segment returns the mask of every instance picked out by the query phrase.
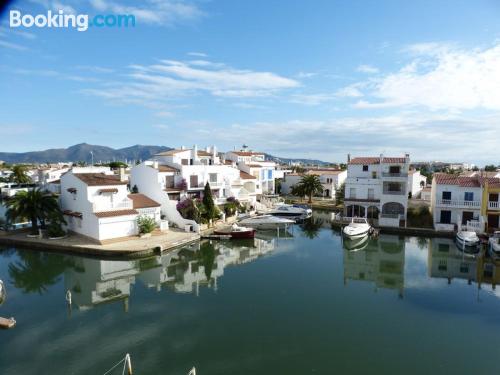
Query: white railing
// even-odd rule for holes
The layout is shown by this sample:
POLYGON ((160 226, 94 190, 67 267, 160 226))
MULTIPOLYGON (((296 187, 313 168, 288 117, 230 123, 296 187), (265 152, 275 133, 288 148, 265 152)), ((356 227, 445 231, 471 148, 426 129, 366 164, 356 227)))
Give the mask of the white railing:
POLYGON ((462 230, 465 231, 473 231, 479 233, 480 233, 483 231, 482 224, 480 221, 476 220, 470 220, 466 222, 466 225, 462 225, 462 230))
POLYGON ((395 177, 400 178, 398 177, 406 178, 408 177, 408 173, 398 173, 382 172, 382 177, 395 177))
POLYGON ((496 210, 500 209, 500 202, 498 201, 489 201, 488 204, 488 209, 492 210, 496 210))
POLYGON ((437 199, 436 201, 436 205, 454 207, 478 208, 480 208, 482 202, 478 201, 473 201, 457 200, 453 200, 437 199))
POLYGON ((116 202, 94 202, 93 205, 93 212, 97 212, 110 211, 118 210, 133 209, 133 204, 132 200, 122 200, 124 201, 116 202))

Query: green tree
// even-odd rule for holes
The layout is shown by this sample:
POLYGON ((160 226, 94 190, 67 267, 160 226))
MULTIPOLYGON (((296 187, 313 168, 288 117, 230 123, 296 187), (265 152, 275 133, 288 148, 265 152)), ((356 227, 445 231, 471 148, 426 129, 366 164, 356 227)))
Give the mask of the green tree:
POLYGON ((125 168, 129 166, 125 163, 120 161, 113 161, 108 164, 109 167, 114 170, 121 168, 119 167, 123 167, 125 168))
POLYGON ((27 218, 32 222, 31 233, 34 234, 38 234, 39 222, 44 227, 47 219, 51 218, 60 222, 65 222, 64 218, 59 206, 57 198, 54 194, 40 189, 35 189, 27 191, 21 191, 4 202, 4 203, 7 208, 6 217, 10 222, 14 222, 18 219, 23 218, 27 218))
POLYGON ((492 172, 496 171, 497 167, 495 165, 491 164, 492 165, 487 165, 484 167, 484 171, 487 171, 492 172))
POLYGON ((9 177, 9 181, 12 182, 19 184, 25 184, 30 183, 32 182, 31 178, 27 175, 27 171, 25 166, 21 165, 14 165, 12 169, 12 173, 9 177))
POLYGON ((303 197, 307 194, 305 194, 303 185, 299 183, 296 184, 291 187, 291 192, 293 196, 297 196, 301 198, 302 201, 303 197))
POLYGON ((312 198, 314 195, 321 194, 323 191, 323 186, 321 183, 319 176, 315 175, 304 175, 299 183, 302 187, 302 192, 309 197, 309 203, 312 203, 312 198))
POLYGON ((212 193, 209 182, 207 182, 205 186, 202 201, 205 210, 204 214, 207 220, 209 221, 219 216, 219 213, 217 208, 215 205, 213 198, 212 193))
POLYGON ((336 204, 339 205, 344 203, 345 195, 345 183, 341 183, 336 189, 335 194, 336 204))

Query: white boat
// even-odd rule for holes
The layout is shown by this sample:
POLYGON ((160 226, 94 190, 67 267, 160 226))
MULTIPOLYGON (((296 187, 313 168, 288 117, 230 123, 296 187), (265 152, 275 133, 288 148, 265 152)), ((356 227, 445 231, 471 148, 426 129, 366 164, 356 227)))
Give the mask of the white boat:
POLYGON ((500 260, 500 231, 495 231, 491 237, 489 238, 488 245, 488 250, 490 255, 492 259, 496 260, 500 260))
POLYGON ((239 223, 242 225, 253 228, 266 230, 267 229, 285 228, 295 223, 293 220, 286 219, 281 217, 269 215, 263 215, 259 216, 251 217, 243 219, 239 223))
POLYGON ((312 209, 308 208, 297 205, 286 204, 284 203, 280 203, 275 206, 267 213, 274 216, 280 216, 298 218, 309 218, 312 214, 312 209))
POLYGON ((459 247, 475 247, 479 245, 480 241, 479 237, 477 236, 476 232, 470 231, 459 231, 456 236, 457 244, 459 247))
POLYGON ((352 238, 358 238, 363 237, 368 235, 372 229, 372 228, 365 218, 352 218, 351 223, 343 228, 343 232, 347 237, 352 238))

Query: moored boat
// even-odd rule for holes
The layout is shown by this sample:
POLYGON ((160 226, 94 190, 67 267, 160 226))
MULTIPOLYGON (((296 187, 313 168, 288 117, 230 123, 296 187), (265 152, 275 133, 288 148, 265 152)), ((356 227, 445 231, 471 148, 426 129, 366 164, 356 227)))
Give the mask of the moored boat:
POLYGON ((352 218, 351 223, 343 228, 343 234, 350 238, 360 238, 366 236, 371 232, 372 228, 365 218, 352 218))
POLYGON ((312 216, 312 209, 298 205, 294 205, 281 203, 278 204, 272 209, 267 213, 274 216, 292 217, 290 218, 303 219, 312 216))
POLYGON ((240 221, 240 224, 249 227, 257 229, 267 230, 279 228, 285 228, 290 225, 295 223, 295 221, 276 216, 270 215, 262 215, 260 216, 250 217, 240 221))
POLYGON ((495 260, 500 260, 500 231, 495 231, 488 241, 488 251, 491 258, 495 260))
POLYGON ((459 245, 459 249, 461 247, 476 247, 480 244, 480 240, 476 233, 477 232, 469 231, 459 231, 456 236, 457 245, 459 245))
POLYGON ((254 238, 255 236, 255 229, 247 227, 240 226, 236 224, 233 224, 230 228, 221 230, 218 230, 214 231, 214 234, 219 235, 230 235, 232 239, 254 238))

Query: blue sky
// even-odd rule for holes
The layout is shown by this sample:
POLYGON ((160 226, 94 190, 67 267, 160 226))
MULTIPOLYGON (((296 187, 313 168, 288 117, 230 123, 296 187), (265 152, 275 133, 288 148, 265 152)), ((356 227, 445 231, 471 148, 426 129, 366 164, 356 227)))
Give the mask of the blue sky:
POLYGON ((476 1, 251 1, 97 0, 36 0, 12 2, 10 8, 26 14, 46 14, 49 9, 82 14, 135 14, 135 28, 91 28, 83 33, 72 29, 9 28, 7 13, 2 16, 0 31, 0 150, 17 152, 67 146, 82 142, 119 147, 140 144, 175 146, 216 144, 221 149, 232 149, 245 143, 256 149, 282 156, 318 158, 330 161, 344 161, 347 155, 411 154, 413 160, 444 160, 482 163, 500 162, 500 2, 494 0, 476 1))

